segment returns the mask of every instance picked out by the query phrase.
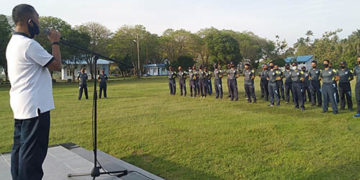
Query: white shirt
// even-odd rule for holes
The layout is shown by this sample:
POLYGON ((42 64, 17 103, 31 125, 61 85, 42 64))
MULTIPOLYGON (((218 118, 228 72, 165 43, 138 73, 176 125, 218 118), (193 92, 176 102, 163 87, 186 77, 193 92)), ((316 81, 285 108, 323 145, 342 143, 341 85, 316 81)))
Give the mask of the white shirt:
POLYGON ((55 108, 54 105, 52 91, 52 79, 49 71, 47 65, 53 58, 38 42, 18 33, 13 35, 6 49, 6 54, 8 70, 8 74, 11 86, 10 93, 10 105, 13 111, 14 119, 22 120, 37 117, 39 108, 41 113, 49 111, 55 108))

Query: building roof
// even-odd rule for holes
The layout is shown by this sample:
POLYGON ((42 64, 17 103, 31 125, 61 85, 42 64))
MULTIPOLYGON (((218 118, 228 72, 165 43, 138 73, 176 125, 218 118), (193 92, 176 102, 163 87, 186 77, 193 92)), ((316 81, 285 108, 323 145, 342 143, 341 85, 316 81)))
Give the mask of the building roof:
POLYGON ((313 55, 309 55, 305 56, 301 56, 293 57, 289 57, 285 58, 285 62, 288 63, 293 62, 296 58, 296 62, 301 63, 307 62, 313 60, 313 55))
MULTIPOLYGON (((77 64, 84 65, 88 63, 84 60, 79 60, 75 62, 71 60, 64 60, 64 64, 77 64)), ((114 63, 113 61, 106 60, 102 59, 98 59, 97 62, 98 65, 106 65, 114 63)))
POLYGON ((145 64, 147 65, 142 66, 146 68, 147 67, 165 67, 165 64, 145 64))

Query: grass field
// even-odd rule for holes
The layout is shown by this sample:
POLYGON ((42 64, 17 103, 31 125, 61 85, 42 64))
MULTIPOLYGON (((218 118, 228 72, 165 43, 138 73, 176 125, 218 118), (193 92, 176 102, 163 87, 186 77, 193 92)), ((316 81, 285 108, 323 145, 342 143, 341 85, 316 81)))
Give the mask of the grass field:
MULTIPOLYGON (((169 96, 167 78, 152 78, 137 80, 131 79, 110 81, 108 88, 108 98, 99 100, 98 122, 99 130, 99 149, 167 179, 360 179, 360 119, 351 118, 354 112, 342 111, 337 116, 330 113, 322 114, 320 108, 306 104, 307 110, 303 112, 294 109, 292 105, 282 103, 280 107, 268 107, 266 102, 259 100, 257 104, 248 104, 243 97, 244 91, 241 77, 239 84, 239 94, 241 98, 238 102, 232 102, 227 99, 216 100, 214 95, 205 99, 175 96, 169 96)), ((77 84, 56 83, 54 87, 54 94, 56 109, 51 112, 51 125, 50 144, 57 144, 72 142, 88 149, 92 149, 91 140, 91 100, 77 100, 77 84)), ((0 88, 0 152, 9 152, 11 148, 13 128, 12 112, 9 106, 8 85, 0 88)), ((256 92, 259 98, 259 89, 257 85, 256 92)), ((92 99, 92 86, 89 92, 92 99)))

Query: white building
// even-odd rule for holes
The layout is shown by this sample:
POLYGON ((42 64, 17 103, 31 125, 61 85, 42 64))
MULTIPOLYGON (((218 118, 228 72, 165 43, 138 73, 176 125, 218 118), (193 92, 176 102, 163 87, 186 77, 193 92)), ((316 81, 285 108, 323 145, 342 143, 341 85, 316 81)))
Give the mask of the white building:
POLYGON ((143 66, 145 71, 145 74, 149 76, 159 76, 168 75, 168 70, 166 69, 166 65, 164 64, 148 64, 143 66))
MULTIPOLYGON (((90 68, 90 67, 85 60, 81 60, 76 62, 76 63, 73 61, 65 60, 61 70, 61 78, 62 80, 66 80, 71 79, 72 81, 74 74, 76 79, 76 77, 77 77, 80 72, 80 71, 82 68, 86 68, 86 72, 88 75, 88 79, 91 79, 90 68)), ((100 70, 104 69, 105 70, 105 74, 109 75, 110 65, 110 64, 114 63, 114 62, 102 59, 98 59, 97 62, 97 74, 99 74, 100 70)))

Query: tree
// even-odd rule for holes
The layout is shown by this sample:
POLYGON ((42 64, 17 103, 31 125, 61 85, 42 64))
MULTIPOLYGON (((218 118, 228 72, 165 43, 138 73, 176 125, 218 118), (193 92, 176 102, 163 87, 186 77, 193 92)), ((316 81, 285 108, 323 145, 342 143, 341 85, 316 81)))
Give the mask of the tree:
POLYGON ((134 76, 139 71, 138 67, 140 66, 140 70, 143 72, 142 65, 150 63, 159 63, 161 58, 160 53, 160 43, 159 38, 156 34, 152 34, 146 30, 145 26, 139 25, 134 26, 124 26, 117 30, 114 35, 111 39, 108 47, 110 53, 110 57, 121 60, 118 62, 119 68, 123 73, 121 74, 125 75, 124 71, 129 71, 131 67, 134 67, 134 76), (140 64, 139 65, 137 54, 137 43, 139 43, 140 64))
POLYGON ((272 42, 260 37, 251 32, 238 32, 230 30, 222 30, 226 33, 227 33, 237 40, 239 44, 240 52, 241 56, 242 56, 244 61, 250 61, 250 62, 255 69, 258 65, 260 60, 266 57, 272 56, 274 52, 273 52, 275 47, 272 49, 267 49, 274 43, 272 42))
MULTIPOLYGON (((84 24, 74 28, 82 33, 87 33, 90 37, 90 42, 89 49, 96 52, 101 54, 106 55, 109 53, 106 47, 107 47, 110 40, 110 38, 112 34, 110 30, 104 26, 98 23, 93 22, 89 22, 89 23, 84 24)), ((88 65, 92 67, 92 63, 93 57, 91 54, 84 54, 84 58, 88 65)), ((90 68, 90 72, 92 79, 95 78, 96 75, 92 68, 90 68)))
POLYGON ((310 55, 314 53, 312 51, 313 49, 313 39, 312 41, 313 32, 310 30, 308 30, 305 35, 306 35, 305 39, 304 37, 299 38, 295 44, 294 45, 294 49, 296 50, 295 55, 298 56, 310 55))
POLYGON ((202 29, 196 33, 197 37, 195 38, 194 39, 195 42, 197 42, 197 47, 200 61, 202 61, 198 64, 210 64, 209 61, 210 54, 209 51, 208 47, 206 43, 206 37, 210 34, 219 32, 220 31, 213 27, 210 28, 202 29))
POLYGON ((183 56, 190 56, 196 58, 196 57, 198 53, 195 46, 199 44, 199 39, 195 39, 198 38, 190 32, 183 29, 178 30, 168 29, 167 30, 166 29, 161 37, 161 42, 162 54, 164 58, 168 58, 170 61, 170 63, 172 63, 178 59, 178 57, 183 56))
POLYGON ((179 66, 180 66, 184 69, 182 70, 186 70, 188 67, 192 67, 195 63, 194 59, 190 56, 180 56, 176 61, 172 63, 172 66, 176 67, 175 68, 179 66))
MULTIPOLYGON (((67 55, 65 57, 67 58, 65 63, 63 63, 66 67, 70 69, 72 76, 73 81, 75 81, 75 71, 78 67, 80 63, 80 61, 84 60, 84 57, 86 57, 86 54, 82 51, 81 50, 66 46, 62 47, 62 51, 65 51, 67 55)), ((88 49, 90 45, 90 36, 85 32, 81 32, 77 30, 73 29, 72 29, 68 32, 67 33, 66 40, 71 43, 78 46, 83 48, 88 49)))
POLYGON ((240 53, 239 44, 233 37, 228 34, 219 31, 210 33, 205 37, 206 44, 209 51, 210 59, 211 63, 217 63, 226 64, 232 62, 236 64, 238 64, 242 58, 240 53))
POLYGON ((327 59, 331 61, 333 63, 334 67, 337 67, 337 65, 341 59, 342 50, 340 44, 339 38, 337 34, 343 30, 339 29, 335 31, 325 32, 322 37, 323 38, 317 39, 315 40, 313 44, 313 51, 312 51, 315 56, 315 58, 321 61, 327 59))
POLYGON ((4 15, 0 15, 0 67, 1 65, 4 69, 5 73, 5 79, 7 82, 8 78, 7 64, 6 55, 6 48, 11 36, 11 28, 10 24, 9 24, 6 16, 4 15))
POLYGON ((360 30, 357 30, 352 33, 352 34, 348 36, 348 38, 341 41, 339 47, 340 45, 342 50, 341 59, 344 61, 346 61, 349 67, 353 67, 356 65, 356 61, 355 60, 360 54, 360 30))

